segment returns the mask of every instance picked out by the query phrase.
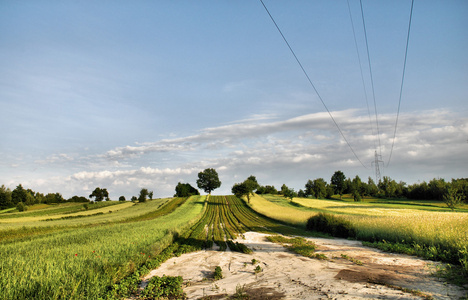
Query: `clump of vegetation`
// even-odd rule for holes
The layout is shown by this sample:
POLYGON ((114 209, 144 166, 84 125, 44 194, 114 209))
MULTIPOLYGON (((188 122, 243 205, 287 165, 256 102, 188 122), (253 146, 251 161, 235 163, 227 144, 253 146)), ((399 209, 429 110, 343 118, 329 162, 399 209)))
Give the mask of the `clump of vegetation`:
POLYGON ((356 238, 356 232, 350 221, 344 219, 330 214, 324 213, 320 213, 308 219, 306 227, 308 230, 324 232, 336 237, 349 238, 347 237, 356 238))
POLYGON ((186 295, 183 291, 182 286, 183 280, 181 276, 174 277, 172 276, 162 276, 164 277, 153 276, 147 286, 142 292, 139 299, 186 299, 186 295))
POLYGON ((259 266, 261 265, 257 265, 254 270, 254 271, 256 274, 263 271, 263 269, 259 266))
POLYGON ((222 271, 221 267, 220 266, 216 266, 214 274, 214 280, 219 280, 223 278, 222 271))
POLYGON ((245 290, 245 286, 241 286, 239 283, 236 287, 236 291, 234 295, 231 297, 232 299, 241 300, 249 299, 250 298, 246 292, 245 290))
POLYGON ((316 245, 312 242, 305 239, 301 237, 290 238, 278 235, 277 235, 267 237, 272 242, 280 244, 287 248, 291 251, 298 254, 308 257, 316 257, 321 259, 321 256, 317 257, 315 253, 316 245))
POLYGON ((16 207, 19 212, 23 212, 28 210, 28 206, 23 203, 24 202, 19 202, 16 207))

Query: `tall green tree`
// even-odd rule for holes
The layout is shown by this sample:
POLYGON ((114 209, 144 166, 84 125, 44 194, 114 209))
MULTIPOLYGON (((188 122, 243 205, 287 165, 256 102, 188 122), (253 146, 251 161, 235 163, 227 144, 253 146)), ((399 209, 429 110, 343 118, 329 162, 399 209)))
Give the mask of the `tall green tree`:
POLYGON ((354 179, 352 181, 352 194, 355 202, 359 202, 361 201, 365 191, 365 188, 359 176, 356 175, 354 179))
POLYGON ((26 203, 27 199, 27 192, 20 183, 12 192, 11 199, 12 197, 12 202, 15 206, 20 202, 26 203))
POLYGON ((324 198, 326 195, 326 185, 327 185, 324 179, 322 178, 316 178, 318 179, 314 179, 313 184, 312 190, 313 192, 313 196, 317 199, 324 198))
POLYGON ((108 192, 106 188, 101 189, 100 187, 96 187, 94 191, 89 195, 89 198, 95 198, 95 201, 99 202, 104 200, 104 198, 108 201, 110 200, 108 192))
POLYGON ((12 199, 12 194, 11 190, 3 185, 0 188, 0 209, 3 209, 8 208, 13 206, 12 199))
POLYGON ((146 202, 147 198, 147 197, 149 194, 149 193, 148 189, 144 188, 143 187, 140 191, 139 198, 138 196, 138 201, 142 203, 142 202, 146 202))
POLYGON ((333 186, 336 193, 340 195, 340 199, 342 199, 342 196, 345 189, 345 183, 346 177, 342 171, 338 170, 339 171, 335 171, 331 178, 331 183, 333 186))
POLYGON ((215 169, 211 168, 208 168, 203 171, 198 173, 198 177, 197 184, 198 188, 199 188, 205 191, 206 193, 211 194, 212 191, 220 187, 221 185, 218 174, 215 169))

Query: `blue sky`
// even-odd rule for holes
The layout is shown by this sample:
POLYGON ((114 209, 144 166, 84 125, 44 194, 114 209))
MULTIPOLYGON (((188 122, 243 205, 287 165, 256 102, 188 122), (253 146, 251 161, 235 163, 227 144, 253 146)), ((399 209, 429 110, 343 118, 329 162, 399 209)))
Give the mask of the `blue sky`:
MULTIPOLYGON (((150 188, 159 197, 172 196, 177 182, 195 183, 199 171, 209 167, 217 170, 223 185, 213 193, 228 194, 233 184, 255 174, 260 184, 280 186, 284 183, 298 190, 310 179, 322 177, 328 181, 335 170, 341 170, 349 177, 374 178, 373 160, 377 138, 368 64, 359 1, 349 0, 366 90, 363 86, 347 1, 264 1, 363 165, 354 157, 259 1, 7 1, 0 3, 0 183, 12 188, 19 184, 43 193, 60 192, 66 197, 89 194, 96 186, 107 187, 112 198, 136 195, 142 187, 150 188), (369 117, 365 94, 372 110, 369 117)), ((468 3, 464 1, 415 1, 398 130, 391 161, 387 167, 398 104, 411 1, 363 1, 381 141, 382 174, 409 184, 438 177, 446 179, 468 177, 468 18, 468 3)))

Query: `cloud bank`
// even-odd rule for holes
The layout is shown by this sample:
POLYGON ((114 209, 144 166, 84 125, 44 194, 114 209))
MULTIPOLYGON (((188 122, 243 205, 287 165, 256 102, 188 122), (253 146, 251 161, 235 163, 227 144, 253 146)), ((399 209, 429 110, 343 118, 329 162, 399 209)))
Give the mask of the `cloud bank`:
POLYGON ((142 187, 152 189, 158 197, 172 196, 178 182, 188 182, 196 186, 197 173, 208 167, 215 168, 220 175, 222 187, 214 193, 228 194, 232 185, 254 174, 261 184, 272 184, 278 186, 284 183, 297 189, 302 188, 307 180, 322 177, 328 181, 335 170, 343 170, 348 177, 360 176, 365 179, 374 176, 373 162, 375 150, 381 155, 386 166, 381 166, 382 173, 395 179, 413 183, 419 180, 429 180, 435 177, 450 178, 467 177, 466 168, 468 164, 468 119, 450 111, 426 111, 409 114, 401 114, 391 161, 387 167, 392 142, 395 118, 390 115, 379 115, 380 145, 366 114, 357 109, 331 112, 355 152, 365 167, 356 159, 334 125, 327 113, 307 114, 284 120, 260 117, 248 118, 238 122, 204 129, 194 135, 117 147, 100 154, 88 155, 76 153, 53 154, 35 162, 45 168, 64 164, 77 172, 46 178, 32 178, 21 183, 41 191, 46 187, 61 192, 68 197, 75 194, 87 196, 96 186, 106 187, 114 200, 121 195, 128 197, 137 194, 142 187))

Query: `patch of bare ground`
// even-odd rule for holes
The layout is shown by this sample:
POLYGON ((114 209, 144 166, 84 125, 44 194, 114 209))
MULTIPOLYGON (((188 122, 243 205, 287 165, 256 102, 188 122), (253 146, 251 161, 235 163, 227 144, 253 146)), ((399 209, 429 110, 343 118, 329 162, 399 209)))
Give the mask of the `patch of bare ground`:
POLYGON ((430 275, 434 262, 428 261, 405 255, 386 253, 376 249, 362 246, 362 242, 339 239, 328 239, 310 238, 317 246, 317 253, 326 255, 326 260, 307 258, 290 252, 282 246, 268 241, 265 234, 250 232, 244 234, 245 239, 237 240, 253 250, 252 255, 228 251, 223 252, 210 250, 191 253, 169 259, 157 269, 152 271, 144 280, 148 280, 153 276, 182 276, 184 280, 184 289, 189 299, 457 299, 465 295, 465 291, 458 287, 445 283, 430 275), (216 265, 222 268, 223 278, 214 282, 212 278, 216 265))

